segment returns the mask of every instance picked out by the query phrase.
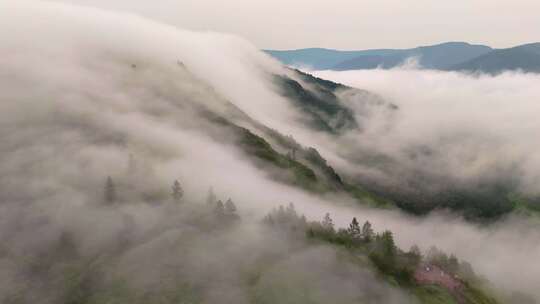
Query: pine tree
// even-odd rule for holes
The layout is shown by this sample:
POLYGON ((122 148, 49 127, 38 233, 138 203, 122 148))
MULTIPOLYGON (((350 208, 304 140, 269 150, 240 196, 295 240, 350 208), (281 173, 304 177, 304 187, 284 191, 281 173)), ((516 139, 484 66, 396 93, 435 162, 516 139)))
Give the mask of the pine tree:
POLYGON ((409 254, 420 257, 422 256, 420 248, 416 245, 415 245, 411 246, 411 247, 409 251, 409 254))
POLYGON ((308 225, 307 219, 305 215, 302 214, 298 219, 298 223, 299 227, 303 229, 304 231, 305 229, 308 225))
POLYGON ((237 208, 233 201, 229 198, 226 202, 224 206, 224 213, 226 218, 232 221, 241 219, 240 218, 240 217, 237 213, 237 208))
POLYGON ((459 269, 459 261, 455 255, 453 254, 452 253, 448 259, 448 264, 447 269, 450 273, 454 273, 455 275, 459 269))
POLYGON ((297 213, 295 209, 295 207, 293 203, 289 203, 289 204, 286 209, 286 213, 289 220, 296 220, 298 217, 297 213))
POLYGON ((306 227, 308 223, 307 224, 307 219, 305 215, 302 214, 299 221, 301 222, 299 223, 303 226, 301 227, 306 227))
POLYGON ((352 221, 347 230, 348 234, 354 239, 359 239, 361 236, 361 230, 358 222, 355 216, 352 221))
POLYGON ((178 203, 180 202, 182 197, 183 197, 184 192, 178 180, 175 180, 172 187, 172 194, 171 194, 174 200, 178 203))
POLYGON ((333 221, 331 218, 329 213, 326 213, 324 219, 323 217, 322 225, 325 230, 333 231, 334 230, 334 226, 333 221))
POLYGON ((211 186, 208 192, 206 201, 208 205, 213 205, 217 202, 217 198, 214 192, 212 187, 211 186))
POLYGON ((469 262, 463 261, 461 261, 458 268, 459 276, 467 280, 471 280, 473 281, 478 279, 478 278, 472 267, 472 266, 469 262))
POLYGON ((410 249, 408 253, 409 256, 411 257, 412 261, 413 264, 416 265, 422 260, 422 254, 420 249, 417 245, 413 245, 410 249))
POLYGON ((225 207, 222 201, 220 200, 218 200, 214 209, 214 210, 216 217, 221 218, 223 218, 225 215, 225 207))
POLYGON ((373 240, 374 233, 371 223, 368 221, 366 221, 363 226, 362 229, 361 235, 364 240, 364 241, 369 242, 372 240, 373 240))
POLYGON ((426 257, 429 262, 432 263, 438 259, 442 253, 443 252, 436 247, 437 246, 431 246, 428 250, 426 254, 426 257))
POLYGON ((447 266, 448 265, 448 261, 449 259, 446 253, 434 246, 431 246, 426 255, 427 257, 428 262, 443 268, 447 266))
POLYGON ((283 205, 280 205, 276 213, 276 218, 279 223, 282 224, 286 223, 288 220, 287 218, 287 214, 283 205))
POLYGON ((392 260, 395 256, 397 249, 393 238, 393 234, 391 231, 387 230, 382 233, 382 234, 381 238, 383 255, 387 258, 392 260))
POLYGON ((108 205, 115 203, 116 199, 116 190, 115 185, 111 177, 109 176, 108 175, 106 182, 104 192, 104 197, 105 203, 110 204, 108 205))
POLYGON ((235 214, 237 210, 237 209, 235 205, 231 199, 230 198, 226 201, 225 206, 225 210, 226 214, 230 214, 228 215, 235 214))

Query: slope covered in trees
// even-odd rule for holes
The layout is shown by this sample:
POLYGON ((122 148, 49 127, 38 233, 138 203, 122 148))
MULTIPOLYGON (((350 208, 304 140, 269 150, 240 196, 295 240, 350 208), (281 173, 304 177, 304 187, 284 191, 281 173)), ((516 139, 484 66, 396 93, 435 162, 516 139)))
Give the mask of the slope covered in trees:
MULTIPOLYGON (((225 35, 184 31, 131 16, 44 2, 30 6, 0 3, 2 41, 0 50, 2 61, 0 151, 0 303, 84 304, 121 303, 419 303, 455 302, 492 303, 491 294, 480 280, 466 278, 466 264, 437 251, 434 259, 419 258, 421 249, 401 250, 394 236, 418 229, 399 210, 378 210, 358 207, 406 208, 420 201, 414 195, 401 202, 403 190, 372 183, 357 171, 356 157, 371 166, 395 166, 395 160, 366 153, 363 149, 344 151, 356 135, 362 136, 365 123, 379 109, 384 117, 396 117, 401 109, 375 95, 280 66, 243 40, 225 35), (352 220, 344 225, 327 213, 320 222, 299 215, 292 204, 277 209, 263 220, 263 213, 280 203, 295 201, 315 219, 328 209, 352 220), (373 217, 395 220, 408 225, 382 232, 368 222, 373 217), (435 279, 422 265, 444 271, 443 279, 435 279), (26 22, 38 15, 40 23, 26 22)), ((518 194, 511 197, 522 210, 530 210, 531 204, 518 194)), ((484 235, 465 222, 457 221, 476 236, 484 235)), ((510 282, 498 281, 498 286, 517 287, 510 282)), ((467 205, 458 198, 455 210, 467 205)), ((414 181, 422 185, 430 175, 414 181)), ((438 201, 425 210, 440 206, 438 201)), ((490 245, 489 238, 478 243, 490 245)))
MULTIPOLYGON (((13 279, 9 287, 0 294, 1 303, 68 303, 72 304, 123 303, 292 303, 422 303, 499 304, 484 288, 488 283, 476 275, 470 265, 435 248, 430 249, 425 255, 415 246, 406 252, 397 247, 391 231, 376 232, 368 221, 362 224, 354 217, 348 228, 336 227, 329 213, 320 221, 311 221, 297 211, 292 203, 285 207, 279 206, 262 219, 242 218, 232 198, 225 199, 210 189, 205 199, 195 201, 191 200, 178 204, 177 197, 182 184, 175 179, 171 197, 164 196, 159 202, 153 201, 150 213, 160 219, 150 224, 130 212, 131 203, 119 200, 112 204, 104 203, 96 209, 81 208, 113 221, 114 228, 98 242, 86 238, 82 232, 45 221, 41 224, 54 234, 40 245, 41 252, 23 251, 16 247, 5 247, 1 252, 1 259, 12 264, 8 273, 13 279), (452 278, 459 287, 454 289, 445 284, 423 280, 418 273, 429 266, 452 278)), ((119 199, 126 196, 117 188, 119 199)), ((126 185, 127 181, 119 179, 118 184, 126 185)), ((107 181, 105 192, 111 186, 107 181)))
MULTIPOLYGON (((329 181, 333 189, 343 189, 364 202, 369 201, 375 206, 396 206, 412 214, 422 215, 437 209, 449 209, 461 214, 467 218, 475 220, 496 219, 515 210, 527 208, 527 212, 535 212, 534 198, 522 196, 521 204, 513 198, 520 190, 515 180, 504 176, 491 178, 486 181, 481 180, 473 184, 463 184, 445 176, 435 175, 420 168, 401 176, 403 186, 397 187, 393 184, 385 184, 362 175, 344 176, 329 166, 324 158, 313 148, 304 149, 291 138, 286 138, 275 132, 267 132, 269 139, 280 138, 277 143, 290 151, 297 151, 297 159, 304 163, 320 176, 330 177, 329 181)), ((298 82, 288 78, 282 78, 278 82, 287 98, 291 99, 293 103, 303 108, 313 118, 309 125, 322 132, 327 132, 337 137, 349 130, 359 131, 361 135, 363 117, 344 113, 352 113, 345 99, 350 95, 344 96, 338 93, 345 91, 349 94, 364 94, 361 90, 352 89, 342 85, 314 77, 308 74, 297 71, 291 77, 298 77, 298 82), (287 83, 295 83, 293 90, 287 83), (290 93, 290 89, 298 93, 290 93), (336 120, 340 123, 332 125, 336 120)), ((382 154, 373 153, 367 149, 354 156, 361 165, 382 170, 388 174, 399 175, 402 165, 382 154)), ((374 101, 373 106, 386 111, 399 113, 400 109, 394 105, 378 98, 377 96, 368 93, 359 100, 367 104, 374 101)), ((424 156, 429 157, 430 149, 420 148, 410 152, 411 160, 424 156)))
MULTIPOLYGON (((265 217, 264 223, 281 231, 299 235, 305 234, 312 245, 319 242, 328 243, 343 249, 345 254, 350 256, 345 258, 354 260, 356 265, 362 267, 371 267, 379 273, 381 279, 408 292, 411 298, 416 298, 421 303, 476 303, 495 304, 500 302, 481 288, 488 283, 474 272, 470 264, 464 261, 460 261, 453 255, 449 256, 435 247, 430 248, 424 255, 416 245, 407 251, 402 250, 395 245, 392 231, 386 230, 376 234, 368 220, 361 226, 356 218, 353 218, 348 228, 340 228, 336 229, 328 212, 321 222, 314 221, 309 223, 303 215, 298 215, 292 204, 286 208, 280 206, 265 217)), ((406 297, 401 300, 407 302, 406 297)))

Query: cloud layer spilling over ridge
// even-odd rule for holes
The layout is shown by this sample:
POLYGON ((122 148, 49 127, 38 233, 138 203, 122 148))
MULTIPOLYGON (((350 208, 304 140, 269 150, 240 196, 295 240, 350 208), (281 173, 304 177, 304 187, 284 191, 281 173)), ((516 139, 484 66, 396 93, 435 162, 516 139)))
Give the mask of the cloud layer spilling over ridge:
POLYGON ((378 94, 399 107, 399 111, 391 118, 375 115, 368 121, 364 121, 363 134, 351 134, 351 142, 358 147, 369 149, 396 159, 404 166, 449 176, 462 183, 473 183, 484 178, 503 176, 519 184, 519 190, 536 196, 540 190, 540 158, 534 151, 540 135, 540 124, 536 118, 540 110, 540 104, 537 99, 540 94, 540 74, 506 73, 496 76, 453 73, 399 68, 401 69, 336 72, 328 71, 314 72, 317 76, 368 90, 378 94))
POLYGON ((187 32, 131 16, 53 4, 20 2, 0 4, 0 66, 0 124, 1 150, 0 163, 0 302, 9 301, 21 296, 28 302, 65 303, 64 298, 84 296, 65 294, 64 276, 75 270, 54 261, 69 259, 74 245, 83 262, 88 260, 88 271, 79 270, 85 276, 71 278, 66 284, 77 284, 98 276, 116 293, 116 277, 139 293, 165 292, 174 281, 185 281, 187 287, 200 286, 205 303, 250 303, 241 272, 269 255, 286 257, 261 277, 260 289, 282 288, 278 284, 293 263, 296 271, 318 277, 323 273, 329 282, 312 281, 310 289, 328 285, 326 297, 348 299, 376 296, 389 303, 400 303, 404 295, 398 290, 376 279, 371 271, 354 271, 337 260, 333 249, 322 247, 295 253, 295 243, 261 232, 258 223, 267 211, 288 199, 308 203, 312 198, 303 191, 271 181, 261 169, 252 165, 233 144, 236 135, 226 130, 216 130, 201 113, 211 112, 227 114, 227 102, 233 102, 243 111, 264 124, 273 125, 297 116, 266 81, 271 74, 282 72, 282 68, 246 42, 224 34, 187 32), (196 230, 189 215, 198 215, 211 185, 220 199, 233 198, 245 219, 241 227, 215 235, 196 230), (170 207, 170 186, 175 179, 180 180, 184 191, 185 208, 170 207), (114 181, 116 208, 104 207, 104 187, 108 176, 114 181), (347 281, 361 283, 353 289, 347 281), (106 274, 93 274, 94 269, 99 269, 106 274), (338 270, 326 263, 333 260, 338 270), (67 253, 67 258, 52 252, 67 253))
MULTIPOLYGON (((224 34, 188 32, 132 16, 57 4, 24 1, 0 5, 0 179, 0 294, 22 287, 17 279, 19 259, 3 254, 5 245, 17 256, 40 257, 49 243, 66 230, 73 232, 87 256, 115 247, 126 226, 136 226, 127 233, 136 248, 121 257, 110 273, 131 279, 134 285, 150 289, 162 279, 163 271, 183 266, 194 282, 211 282, 205 294, 209 303, 221 298, 233 303, 248 303, 237 276, 244 265, 269 250, 283 255, 292 251, 289 244, 258 239, 256 222, 271 208, 291 201, 310 218, 318 219, 326 212, 331 212, 339 226, 345 226, 353 216, 372 221, 377 229, 394 229, 398 244, 405 247, 417 243, 424 249, 434 244, 469 261, 495 285, 536 295, 540 269, 535 260, 540 254, 539 229, 524 219, 511 217, 490 228, 481 228, 457 218, 438 214, 421 219, 408 217, 397 211, 377 211, 357 208, 345 198, 315 196, 291 186, 275 183, 263 170, 252 165, 233 143, 234 134, 211 126, 200 117, 200 107, 227 115, 227 101, 254 119, 285 134, 291 134, 303 144, 316 147, 334 165, 351 176, 371 175, 398 183, 393 177, 364 165, 353 157, 360 151, 382 153, 406 164, 398 167, 404 172, 418 168, 447 175, 464 182, 493 171, 515 169, 521 175, 520 188, 533 193, 537 184, 540 161, 533 148, 539 125, 533 118, 538 111, 536 76, 507 74, 496 77, 475 78, 458 74, 394 70, 351 73, 321 72, 317 75, 371 90, 399 107, 397 113, 360 113, 365 110, 351 99, 350 106, 358 115, 362 129, 335 138, 310 131, 295 121, 302 115, 274 91, 270 75, 288 72, 244 40, 224 34), (242 227, 228 234, 203 240, 191 240, 190 227, 167 228, 187 219, 151 202, 168 200, 171 182, 177 178, 183 183, 186 201, 201 203, 211 185, 218 194, 235 199, 246 220, 242 227), (108 175, 117 182, 118 200, 125 204, 115 210, 101 209, 103 186, 108 175), (170 248, 171 240, 189 240, 190 249, 175 256, 170 248), (412 163, 406 153, 420 146, 434 151, 412 163)), ((376 293, 383 303, 403 303, 403 293, 376 280, 371 273, 348 271, 346 267, 330 275, 328 280, 308 287, 332 286, 330 296, 349 298, 376 293), (346 285, 351 279, 363 282, 362 287, 346 285)), ((261 280, 263 288, 279 283, 283 273, 331 272, 325 262, 335 258, 335 254, 324 247, 302 252, 277 265, 261 280)), ((48 292, 37 288, 28 290, 36 300, 48 292)))

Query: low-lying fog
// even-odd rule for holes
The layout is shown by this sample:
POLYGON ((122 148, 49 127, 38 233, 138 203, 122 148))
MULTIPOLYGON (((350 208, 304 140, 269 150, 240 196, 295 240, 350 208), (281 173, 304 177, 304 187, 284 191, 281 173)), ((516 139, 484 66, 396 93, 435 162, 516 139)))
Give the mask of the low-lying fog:
MULTIPOLYGON (((316 71, 312 73, 316 76, 374 92, 400 108, 391 118, 374 113, 368 121, 364 121, 363 134, 349 134, 354 145, 363 146, 409 163, 405 166, 448 176, 471 183, 484 179, 506 178, 518 182, 520 190, 531 195, 537 195, 540 188, 540 157, 536 151, 540 136, 540 121, 536 118, 540 110, 540 75, 515 72, 508 72, 495 76, 412 69, 406 67, 391 70, 335 71, 316 71), (428 147, 433 152, 429 155, 412 161, 406 152, 415 147, 428 147)), ((538 295, 534 288, 540 281, 540 267, 533 261, 540 253, 538 226, 523 219, 509 218, 489 228, 481 229, 457 219, 434 215, 417 224, 406 224, 396 217, 383 222, 400 232, 399 240, 409 243, 412 239, 421 244, 436 243, 447 250, 455 252, 471 261, 478 269, 493 281, 512 288, 525 290, 538 295)), ((390 179, 399 177, 383 176, 390 179)))
POLYGON ((508 175, 519 181, 521 191, 534 195, 540 193, 540 157, 534 150, 540 136, 540 122, 536 117, 540 110, 538 99, 540 95, 540 75, 509 72, 497 76, 481 75, 471 75, 459 73, 411 69, 349 71, 342 72, 326 71, 313 72, 317 76, 376 93, 399 107, 399 111, 390 118, 373 113, 369 119, 363 119, 364 129, 362 134, 351 134, 355 144, 384 153, 404 162, 411 161, 408 153, 414 148, 428 148, 430 153, 413 161, 410 167, 422 167, 426 170, 445 174, 467 182, 491 175, 499 176, 508 175))
MULTIPOLYGON (((129 15, 49 3, 19 1, 0 4, 0 238, 7 246, 23 250, 35 248, 48 237, 46 229, 35 234, 33 219, 44 215, 59 227, 67 227, 82 236, 89 250, 118 227, 97 207, 106 177, 110 176, 118 182, 122 200, 128 202, 123 211, 133 216, 137 225, 148 227, 160 222, 162 214, 143 203, 149 198, 167 196, 173 179, 181 180, 188 201, 202 201, 211 185, 220 196, 233 198, 247 222, 257 221, 276 205, 291 202, 311 220, 330 212, 339 226, 346 226, 353 216, 373 222, 376 229, 392 229, 399 245, 405 249, 416 243, 424 249, 435 245, 472 263, 473 267, 497 286, 540 296, 540 265, 536 261, 540 255, 540 231, 538 224, 523 218, 509 217, 485 229, 448 214, 435 214, 422 218, 414 218, 397 211, 365 210, 341 197, 320 198, 270 180, 263 171, 254 167, 236 147, 215 140, 204 132, 204 127, 185 107, 185 102, 204 103, 211 108, 217 100, 227 99, 255 119, 286 134, 291 134, 302 144, 317 147, 333 166, 350 174, 367 170, 355 167, 347 158, 357 147, 380 151, 399 160, 408 147, 427 146, 437 151, 436 156, 405 167, 417 166, 467 180, 509 169, 520 174, 520 188, 529 193, 537 193, 540 176, 540 155, 535 151, 540 133, 540 123, 536 116, 540 113, 540 76, 510 73, 494 77, 411 70, 344 72, 316 72, 317 76, 375 92, 400 108, 392 118, 375 113, 362 122, 363 133, 349 133, 337 139, 313 133, 293 121, 299 114, 273 88, 267 76, 271 73, 286 73, 282 67, 242 39, 224 34, 188 32, 129 15), (137 170, 130 172, 130 159, 137 161, 137 170), (121 187, 125 179, 137 188, 121 187)), ((6 268, 9 263, 1 262, 0 269, 6 268)))

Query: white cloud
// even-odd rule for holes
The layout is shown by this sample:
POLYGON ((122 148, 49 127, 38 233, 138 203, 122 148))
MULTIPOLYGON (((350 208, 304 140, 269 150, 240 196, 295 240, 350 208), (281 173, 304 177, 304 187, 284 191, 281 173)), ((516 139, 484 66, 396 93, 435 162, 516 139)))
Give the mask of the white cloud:
MULTIPOLYGON (((189 105, 215 106, 227 99, 255 118, 287 134, 293 134, 303 143, 316 146, 334 163, 342 167, 349 161, 339 149, 342 142, 313 134, 290 121, 297 116, 284 99, 273 92, 266 73, 280 73, 282 68, 245 41, 228 35, 184 31, 128 15, 59 5, 20 2, 0 4, 0 135, 2 142, 0 149, 0 201, 0 237, 15 248, 36 248, 54 233, 44 230, 38 235, 31 229, 44 213, 57 225, 72 227, 82 235, 90 251, 109 241, 109 232, 117 230, 118 214, 97 209, 105 176, 110 175, 117 181, 121 198, 132 203, 120 211, 133 215, 138 225, 149 228, 161 221, 166 210, 145 205, 141 193, 166 198, 173 178, 182 180, 188 200, 200 201, 211 184, 222 198, 232 197, 245 215, 258 219, 272 207, 292 201, 311 218, 317 219, 329 209, 339 225, 346 225, 353 216, 373 221, 378 229, 391 228, 402 246, 418 243, 425 247, 435 244, 472 262, 478 270, 499 285, 539 295, 535 287, 540 271, 533 263, 510 263, 511 260, 534 261, 540 253, 538 229, 525 228, 522 220, 512 219, 492 229, 483 229, 457 219, 435 216, 424 219, 412 219, 396 211, 377 211, 354 208, 342 197, 315 197, 300 190, 276 183, 266 178, 266 173, 252 166, 236 148, 227 142, 228 132, 217 133, 220 141, 208 135, 207 126, 196 117, 189 105), (134 154, 140 174, 127 174, 129 154, 134 154), (27 212, 22 222, 14 223, 21 213, 27 212), (186 65, 187 71, 177 64, 178 59, 186 65), (17 224, 28 228, 17 232, 17 224), (131 189, 127 180, 137 186, 131 189)), ((360 144, 399 157, 401 149, 409 145, 434 144, 443 135, 465 132, 473 139, 448 152, 450 157, 431 160, 436 169, 460 176, 473 175, 497 163, 519 161, 523 166, 525 180, 536 186, 538 157, 530 153, 539 128, 535 118, 539 105, 530 99, 538 95, 537 76, 507 74, 497 77, 476 78, 455 74, 395 70, 338 73, 322 72, 318 75, 373 90, 401 107, 388 130, 383 115, 366 122, 366 135, 352 134, 340 140, 352 142, 352 152, 360 144), (463 167, 461 161, 480 151, 489 157, 471 160, 463 167)), ((4 269, 11 273, 12 265, 7 262, 0 265, 4 269)), ((145 248, 153 248, 152 242, 140 250, 145 257, 145 248)), ((360 169, 352 166, 349 173, 360 169)))

